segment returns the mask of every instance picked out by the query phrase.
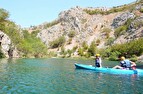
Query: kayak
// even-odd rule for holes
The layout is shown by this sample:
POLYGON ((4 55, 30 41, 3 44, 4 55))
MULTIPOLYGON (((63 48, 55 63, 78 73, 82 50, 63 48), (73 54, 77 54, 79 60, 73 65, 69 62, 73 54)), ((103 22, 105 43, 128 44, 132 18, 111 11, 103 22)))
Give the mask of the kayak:
POLYGON ((125 69, 121 69, 107 68, 104 67, 100 68, 90 65, 80 64, 75 63, 75 67, 78 69, 82 69, 91 70, 98 72, 108 73, 115 74, 136 74, 143 75, 143 70, 141 69, 129 70, 125 69))

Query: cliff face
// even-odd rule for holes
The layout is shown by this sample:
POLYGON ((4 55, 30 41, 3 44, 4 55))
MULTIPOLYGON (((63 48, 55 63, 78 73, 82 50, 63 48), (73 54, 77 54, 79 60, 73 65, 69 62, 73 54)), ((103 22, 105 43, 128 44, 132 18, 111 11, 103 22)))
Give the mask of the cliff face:
POLYGON ((5 57, 8 58, 15 57, 19 57, 18 52, 17 54, 17 50, 12 43, 10 38, 8 37, 10 36, 8 36, 4 33, 1 31, 0 32, 0 42, 1 50, 5 57))
MULTIPOLYGON (((107 15, 100 15, 102 14, 94 15, 90 15, 85 12, 83 8, 77 7, 75 8, 71 8, 70 10, 64 11, 60 13, 58 19, 57 18, 58 23, 55 25, 46 29, 41 30, 37 37, 38 37, 48 46, 49 46, 49 42, 54 40, 61 36, 65 36, 67 42, 70 38, 68 35, 70 31, 74 31, 75 32, 75 36, 72 39, 71 43, 64 46, 68 49, 71 48, 72 48, 77 45, 78 46, 80 46, 84 41, 87 42, 88 45, 90 45, 92 41, 95 41, 100 40, 100 45, 99 43, 98 47, 104 47, 104 45, 106 38, 104 35, 104 32, 102 32, 104 28, 110 28, 112 31, 111 23, 112 25, 114 18, 118 15, 122 13, 115 13, 107 15)), ((110 32, 110 37, 114 37, 113 34, 113 32, 110 32)))
MULTIPOLYGON (((60 54, 63 50, 61 49, 63 49, 69 53, 74 53, 72 54, 77 55, 81 47, 82 49, 84 43, 88 45, 89 48, 93 41, 94 42, 96 43, 94 45, 98 48, 105 48, 114 44, 119 44, 131 41, 138 38, 143 37, 143 6, 142 2, 137 2, 127 5, 125 5, 109 9, 110 8, 82 8, 77 6, 77 7, 69 9, 70 10, 63 11, 60 13, 57 19, 50 23, 44 23, 38 26, 31 27, 25 30, 32 34, 35 30, 35 33, 34 38, 36 34, 37 34, 37 37, 47 46, 48 50, 48 52, 53 51, 57 53, 55 54, 60 54), (76 48, 76 51, 70 52, 72 48, 76 48)), ((29 51, 29 46, 23 47, 23 45, 18 45, 18 43, 23 41, 18 42, 14 45, 11 40, 6 34, 1 31, 0 32, 0 39, 1 51, 7 58, 10 57, 21 57, 25 52, 25 56, 29 51)), ((24 39, 23 34, 25 34, 25 38, 27 33, 23 33, 26 31, 22 30, 24 31, 20 31, 20 37, 16 39, 24 39)), ((85 51, 83 52, 87 53, 88 49, 84 49, 85 51)), ((19 32, 18 28, 17 30, 14 30, 19 32)), ((33 48, 36 45, 34 44, 35 45, 31 47, 33 48)), ((13 38, 15 39, 15 37, 11 37, 13 38)), ((18 36, 19 33, 16 35, 18 36)), ((27 44, 30 45, 31 43, 27 44)), ((36 50, 31 50, 34 51, 36 50)))
MULTIPOLYGON (((116 12, 110 13, 105 15, 100 13, 92 15, 91 15, 84 10, 97 10, 97 9, 97 8, 82 8, 78 7, 72 8, 68 10, 64 11, 60 13, 58 19, 55 20, 58 22, 50 27, 40 29, 42 30, 38 33, 37 37, 38 37, 49 47, 51 41, 58 39, 58 37, 64 36, 66 40, 66 42, 64 45, 65 49, 71 49, 76 46, 80 47, 83 42, 86 42, 89 46, 93 40, 94 41, 95 41, 97 45, 98 48, 104 48, 109 45, 107 45, 108 40, 111 38, 115 41, 112 42, 112 44, 119 43, 124 43, 138 38, 143 37, 143 27, 142 29, 143 23, 143 14, 141 10, 142 10, 143 6, 140 2, 139 4, 131 4, 126 6, 132 6, 132 11, 131 8, 123 11, 116 12), (70 31, 74 31, 75 32, 75 36, 71 39, 68 35, 70 31), (70 39, 70 44, 69 42, 70 39)), ((103 8, 98 8, 98 9, 99 10, 103 12, 106 12, 111 9, 103 8)), ((121 8, 123 7, 125 6, 121 6, 121 8)))

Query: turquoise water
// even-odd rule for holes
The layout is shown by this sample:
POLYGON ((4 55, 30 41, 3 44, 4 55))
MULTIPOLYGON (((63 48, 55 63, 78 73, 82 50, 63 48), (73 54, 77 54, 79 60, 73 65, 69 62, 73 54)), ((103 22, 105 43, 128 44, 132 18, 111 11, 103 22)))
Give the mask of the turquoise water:
MULTIPOLYGON (((93 60, 84 60, 64 59, 58 59, 54 58, 52 59, 26 59, 8 60, 4 59, 0 60, 0 94, 143 94, 143 76, 135 75, 117 75, 111 74, 97 73, 93 71, 77 69, 75 69, 74 63, 78 63, 89 64, 95 65, 93 60)), ((104 61, 103 66, 107 66, 111 67, 117 64, 117 62, 114 62, 104 61)))

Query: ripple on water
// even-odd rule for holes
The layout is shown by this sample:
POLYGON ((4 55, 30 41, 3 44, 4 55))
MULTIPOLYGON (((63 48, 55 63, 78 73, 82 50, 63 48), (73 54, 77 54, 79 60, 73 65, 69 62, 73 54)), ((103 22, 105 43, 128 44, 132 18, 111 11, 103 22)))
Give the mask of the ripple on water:
POLYGON ((6 63, 0 63, 0 94, 141 94, 143 91, 143 86, 142 88, 143 82, 143 78, 142 76, 132 75, 117 75, 111 74, 97 73, 93 71, 85 70, 81 70, 75 69, 74 65, 75 61, 76 63, 80 63, 91 64, 91 62, 95 62, 91 60, 85 61, 87 60, 82 60, 62 59, 20 59, 13 61, 3 61, 6 63))

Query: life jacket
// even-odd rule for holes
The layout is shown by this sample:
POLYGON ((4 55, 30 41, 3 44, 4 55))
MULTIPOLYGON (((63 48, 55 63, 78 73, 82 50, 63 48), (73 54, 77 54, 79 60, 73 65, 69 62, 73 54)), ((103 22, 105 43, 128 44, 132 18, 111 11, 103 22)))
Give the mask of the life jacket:
POLYGON ((96 67, 100 67, 100 58, 96 58, 95 61, 95 63, 96 67))
POLYGON ((126 68, 131 68, 131 64, 129 60, 125 59, 127 60, 121 61, 121 67, 126 68))
POLYGON ((96 64, 99 64, 100 62, 99 58, 96 58, 95 61, 96 64))

